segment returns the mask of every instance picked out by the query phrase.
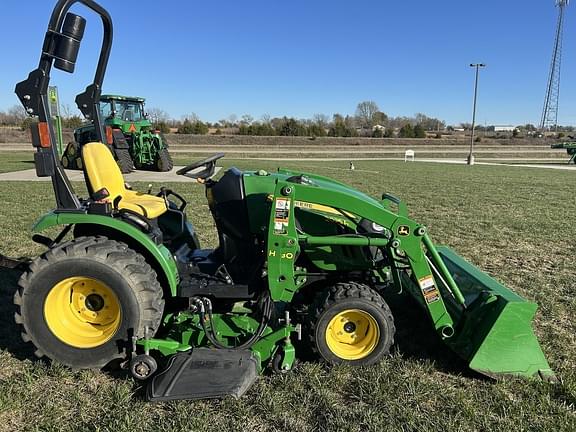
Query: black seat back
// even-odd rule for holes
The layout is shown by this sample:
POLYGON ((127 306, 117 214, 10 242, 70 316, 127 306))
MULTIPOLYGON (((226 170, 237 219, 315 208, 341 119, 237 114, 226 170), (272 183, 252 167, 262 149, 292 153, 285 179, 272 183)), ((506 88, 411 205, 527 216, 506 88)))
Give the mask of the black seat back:
POLYGON ((242 172, 236 168, 229 168, 218 182, 208 185, 206 192, 209 205, 219 233, 219 247, 215 252, 224 263, 234 280, 239 282, 238 277, 247 276, 247 266, 251 267, 259 262, 256 258, 257 250, 250 228, 242 172))

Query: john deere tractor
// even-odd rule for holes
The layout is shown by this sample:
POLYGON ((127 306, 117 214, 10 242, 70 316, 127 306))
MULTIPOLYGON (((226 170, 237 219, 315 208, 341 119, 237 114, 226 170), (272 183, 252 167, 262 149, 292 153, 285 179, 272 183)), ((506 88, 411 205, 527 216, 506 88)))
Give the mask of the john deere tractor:
POLYGON ((567 141, 556 143, 551 145, 551 149, 565 149, 570 158, 568 161, 569 164, 572 163, 576 164, 576 137, 569 136, 567 141))
POLYGON ((51 177, 57 206, 36 222, 33 239, 48 249, 28 264, 14 297, 23 338, 35 346, 36 353, 74 368, 100 368, 112 363, 124 364, 136 379, 147 380, 149 400, 217 397, 243 394, 264 369, 286 372, 293 368, 301 346, 311 348, 323 362, 370 366, 389 353, 395 337, 395 321, 384 295, 410 294, 415 306, 441 339, 476 371, 489 376, 511 375, 548 378, 554 377, 530 325, 537 308, 461 258, 449 248, 435 246, 425 226, 409 218, 405 203, 389 193, 374 198, 330 178, 289 170, 267 171, 228 169, 217 179, 212 178, 221 153, 181 168, 178 173, 202 184, 220 241, 216 249, 203 249, 185 211, 189 204, 176 192, 163 187, 155 194, 129 190, 107 144, 99 108, 99 93, 112 43, 112 22, 107 12, 92 0, 59 0, 50 20, 38 68, 16 87, 17 96, 31 115, 39 117, 32 129, 37 176, 51 177), (53 126, 49 119, 47 91, 52 66, 72 73, 86 21, 67 10, 80 2, 102 16, 104 38, 94 81, 76 100, 80 109, 94 120, 96 140, 80 147, 88 195, 80 198, 74 191, 57 156, 53 126), (58 226, 61 233, 51 239, 40 232, 58 226))
MULTIPOLYGON (((122 173, 129 173, 133 168, 160 171, 169 171, 173 168, 173 164, 164 135, 154 129, 144 110, 144 98, 110 95, 102 95, 99 100, 100 118, 103 119, 108 142, 122 173)), ((94 123, 89 123, 75 130, 74 135, 75 141, 68 144, 61 160, 63 167, 71 169, 82 169, 81 146, 97 139, 96 131, 94 123)))

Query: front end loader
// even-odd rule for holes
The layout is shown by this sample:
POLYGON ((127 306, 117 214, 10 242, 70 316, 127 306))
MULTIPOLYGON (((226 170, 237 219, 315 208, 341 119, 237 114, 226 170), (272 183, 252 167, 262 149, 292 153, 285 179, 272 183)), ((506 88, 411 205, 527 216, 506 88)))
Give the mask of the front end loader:
POLYGON ((112 22, 107 12, 92 0, 59 0, 52 15, 38 68, 15 91, 28 112, 39 119, 32 127, 37 175, 52 178, 57 207, 40 218, 34 227, 34 239, 48 249, 28 265, 15 294, 16 322, 22 326, 23 339, 35 345, 36 353, 75 368, 99 368, 115 362, 125 366, 136 379, 147 380, 150 401, 242 395, 264 369, 285 372, 293 369, 301 344, 308 345, 324 362, 370 366, 389 353, 394 342, 395 322, 384 296, 407 291, 442 341, 464 359, 472 369, 490 377, 512 376, 554 378, 530 325, 537 308, 461 258, 451 248, 434 246, 425 226, 409 218, 405 203, 390 193, 374 198, 335 180, 313 174, 281 169, 277 172, 226 170, 217 180, 213 176, 221 153, 184 167, 177 172, 204 185, 208 204, 218 233, 219 245, 214 249, 203 249, 185 211, 188 204, 177 192, 162 187, 156 195, 129 190, 106 143, 98 103, 100 89, 112 43, 112 22), (51 66, 72 72, 85 23, 82 17, 66 12, 75 3, 83 3, 102 17, 104 38, 94 82, 75 100, 94 120, 97 140, 81 147, 88 197, 76 196, 57 156, 53 126, 49 120, 46 95, 51 66), (50 227, 61 227, 61 233, 53 239, 40 234, 50 227))

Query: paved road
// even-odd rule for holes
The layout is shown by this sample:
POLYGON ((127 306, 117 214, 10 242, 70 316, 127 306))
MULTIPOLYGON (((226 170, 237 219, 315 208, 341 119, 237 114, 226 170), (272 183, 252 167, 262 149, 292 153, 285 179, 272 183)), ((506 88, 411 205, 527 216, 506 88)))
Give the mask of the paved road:
MULTIPOLYGON (((182 167, 178 166, 169 172, 136 171, 123 175, 127 183, 136 182, 154 182, 158 183, 165 182, 188 182, 196 184, 197 182, 193 179, 176 174, 176 171, 182 167)), ((51 181, 50 177, 37 178, 35 169, 30 169, 26 170, 4 173, 0 174, 0 181, 51 181)), ((66 174, 71 181, 84 181, 83 172, 74 170, 66 170, 66 174)), ((216 174, 222 167, 216 167, 216 174)))

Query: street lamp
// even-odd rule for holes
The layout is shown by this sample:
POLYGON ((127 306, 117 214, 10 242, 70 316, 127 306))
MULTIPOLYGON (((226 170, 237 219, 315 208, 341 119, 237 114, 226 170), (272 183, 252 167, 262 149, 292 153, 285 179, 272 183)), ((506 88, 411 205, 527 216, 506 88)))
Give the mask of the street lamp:
POLYGON ((479 69, 484 67, 487 65, 480 63, 470 64, 470 67, 474 67, 476 69, 475 74, 474 98, 473 103, 473 110, 472 127, 470 143, 470 150, 467 161, 467 165, 474 165, 474 157, 473 153, 474 147, 474 139, 475 125, 476 109, 477 95, 478 85, 479 69))

